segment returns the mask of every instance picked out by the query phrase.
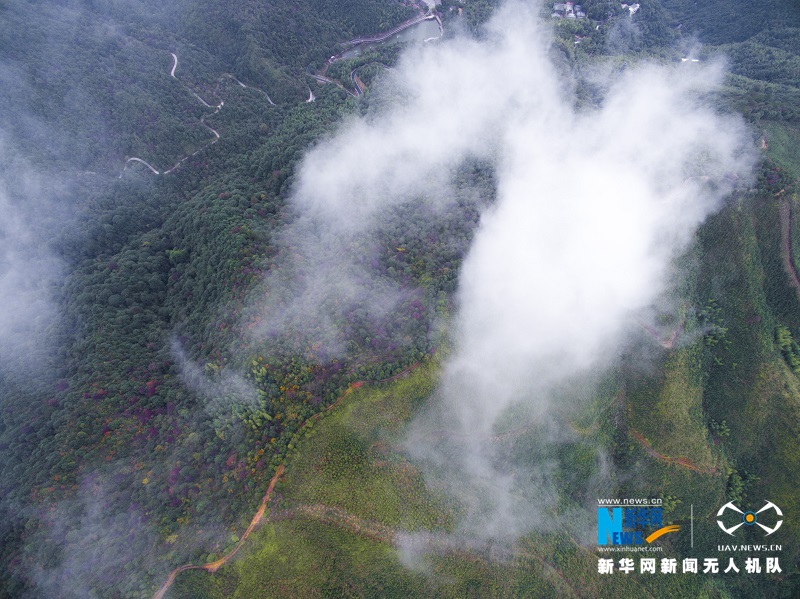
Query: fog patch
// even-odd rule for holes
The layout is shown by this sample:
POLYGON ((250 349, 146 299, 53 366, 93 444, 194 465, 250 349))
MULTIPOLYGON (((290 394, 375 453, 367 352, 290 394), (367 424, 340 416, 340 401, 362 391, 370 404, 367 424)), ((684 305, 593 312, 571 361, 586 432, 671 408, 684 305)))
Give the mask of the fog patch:
POLYGON ((184 350, 177 339, 173 339, 170 346, 172 356, 179 371, 181 379, 188 389, 203 400, 206 411, 213 416, 230 413, 231 408, 247 408, 254 409, 258 407, 258 393, 256 389, 245 377, 228 369, 220 370, 216 365, 210 364, 205 370, 189 359, 184 350))
POLYGON ((49 243, 69 219, 65 206, 59 206, 58 199, 62 199, 68 192, 68 186, 62 183, 57 175, 40 176, 34 167, 21 158, 5 140, 0 139, 0 210, 3 216, 0 220, 0 364, 5 375, 31 382, 30 376, 36 371, 35 380, 47 379, 40 370, 51 356, 54 345, 55 325, 59 322, 58 289, 65 273, 65 264, 49 243))

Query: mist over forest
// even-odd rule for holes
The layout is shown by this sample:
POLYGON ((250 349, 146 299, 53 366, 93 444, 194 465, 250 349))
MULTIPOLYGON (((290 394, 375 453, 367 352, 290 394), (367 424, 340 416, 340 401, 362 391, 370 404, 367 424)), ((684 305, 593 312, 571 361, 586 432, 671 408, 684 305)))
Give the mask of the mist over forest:
POLYGON ((20 0, 0 6, 0 423, 0 597, 48 597, 471 596, 795 596, 800 585, 796 496, 800 457, 796 427, 800 409, 800 233, 796 203, 800 165, 800 7, 782 0, 765 12, 741 0, 695 4, 678 0, 649 0, 630 6, 607 0, 585 0, 580 7, 522 0, 443 0, 438 5, 391 0, 113 2, 20 0), (600 497, 659 498, 665 523, 681 527, 658 541, 666 558, 746 559, 725 551, 717 511, 728 502, 754 512, 768 500, 784 511, 774 538, 746 525, 737 542, 777 544, 781 571, 749 575, 600 574, 598 546, 597 503, 600 497))

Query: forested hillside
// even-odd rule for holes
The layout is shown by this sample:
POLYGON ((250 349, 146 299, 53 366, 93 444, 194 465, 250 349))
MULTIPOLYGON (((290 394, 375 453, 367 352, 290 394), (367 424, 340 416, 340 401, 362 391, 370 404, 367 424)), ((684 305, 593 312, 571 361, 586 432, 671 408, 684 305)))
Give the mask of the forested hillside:
MULTIPOLYGON (((172 566, 224 548, 243 527, 300 422, 337 398, 351 380, 388 376, 427 352, 424 324, 408 325, 419 341, 386 354, 377 349, 366 362, 354 352, 333 363, 287 353, 268 339, 256 346, 244 339, 240 314, 275 253, 271 235, 287 218, 285 196, 292 169, 306 147, 355 107, 331 85, 320 89, 305 73, 306 65, 333 52, 337 42, 394 25, 417 12, 396 2, 365 2, 355 11, 343 11, 338 3, 207 5, 118 5, 98 7, 76 2, 70 5, 23 3, 2 8, 3 104, 4 198, 13 219, 25 223, 30 255, 10 255, 11 270, 47 276, 35 290, 41 303, 58 316, 3 330, 11 347, 2 371, 3 567, 3 596, 20 596, 28 586, 35 595, 57 596, 59 580, 68 577, 72 595, 141 596, 172 566), (155 175, 142 165, 124 160, 137 155, 163 172, 188 155, 173 172, 155 175), (220 131, 218 144, 202 121, 220 131), (313 84, 317 101, 304 103, 313 84)), ((408 305, 412 314, 436 309, 433 288, 408 305)), ((22 292, 4 279, 4 298, 22 292)), ((36 317, 21 307, 9 317, 36 317)), ((469 233, 457 222, 454 241, 469 233)), ((355 344, 368 332, 353 328, 355 344)))
MULTIPOLYGON (((752 181, 737 181, 725 205, 704 223, 678 262, 674 306, 658 316, 670 343, 641 329, 610 371, 591 377, 596 393, 559 412, 567 432, 558 435, 524 413, 492 439, 512 463, 546 462, 559 490, 553 505, 566 533, 544 525, 515 539, 500 557, 480 544, 441 545, 426 570, 409 563, 403 543, 405 533, 452 534, 465 507, 430 482, 410 455, 403 431, 436 395, 438 368, 452 350, 451 316, 459 309, 458 283, 462 261, 497 192, 496 168, 480 154, 454 167, 445 210, 420 198, 393 206, 346 248, 373 285, 397 298, 378 315, 358 303, 319 302, 339 336, 335 350, 325 346, 323 328, 299 331, 278 325, 275 310, 296 280, 289 265, 303 250, 286 244, 286 234, 302 217, 290 202, 302 156, 354 118, 375 119, 399 100, 389 78, 403 46, 378 46, 325 67, 349 39, 389 30, 426 9, 400 0, 260 0, 109 3, 21 1, 0 6, 0 204, 5 217, 0 233, 0 597, 150 597, 179 565, 213 563, 237 547, 274 475, 285 467, 263 525, 226 566, 182 573, 167 597, 282 596, 594 596, 605 595, 792 597, 800 590, 797 501, 800 400, 800 218, 796 204, 800 166, 800 8, 786 0, 765 11, 745 2, 645 1, 635 15, 606 0, 584 0, 587 19, 551 19, 549 4, 541 9, 553 33, 551 56, 579 112, 602 105, 608 81, 645 60, 663 65, 725 56, 729 67, 718 108, 743 114, 759 158, 752 181), (782 575, 767 577, 598 578, 596 556, 581 535, 593 527, 594 491, 605 496, 664 496, 668 518, 686 526, 690 504, 702 504, 693 541, 710 552, 719 540, 713 512, 726 502, 769 499, 784 508, 782 575), (356 95, 356 74, 367 91, 356 95)), ((481 27, 501 3, 491 0, 444 1, 436 10, 446 36, 488 36, 481 27)), ((455 99, 442 91, 442 103, 419 119, 443 118, 455 99)), ((677 556, 690 555, 684 536, 666 546, 677 556)))

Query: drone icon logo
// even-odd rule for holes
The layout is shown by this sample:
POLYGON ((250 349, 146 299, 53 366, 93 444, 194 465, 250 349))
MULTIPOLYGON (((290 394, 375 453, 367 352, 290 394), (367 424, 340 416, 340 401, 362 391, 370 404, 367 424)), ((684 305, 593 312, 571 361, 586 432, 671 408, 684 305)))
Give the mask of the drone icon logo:
POLYGON ((766 531, 766 537, 777 531, 783 523, 783 514, 780 508, 770 501, 766 501, 764 506, 756 512, 750 511, 745 512, 738 508, 733 502, 729 502, 720 508, 717 514, 717 523, 721 529, 729 535, 733 536, 734 532, 742 526, 751 526, 756 525, 766 531), (773 509, 780 519, 771 527, 759 522, 759 514, 773 509), (732 510, 742 515, 738 523, 727 528, 722 519, 720 519, 727 510, 732 510))

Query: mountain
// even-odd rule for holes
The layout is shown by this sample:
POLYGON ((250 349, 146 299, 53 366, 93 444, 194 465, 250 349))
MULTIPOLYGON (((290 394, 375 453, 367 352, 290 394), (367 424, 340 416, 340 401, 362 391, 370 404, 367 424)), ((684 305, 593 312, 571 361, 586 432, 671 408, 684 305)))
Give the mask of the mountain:
MULTIPOLYGON (((549 5, 443 0, 432 19, 405 30, 408 41, 350 45, 425 16, 428 7, 392 0, 260 2, 100 3, 78 1, 5 3, 0 9, 2 267, 0 271, 0 484, 2 597, 143 597, 164 589, 165 597, 374 596, 796 596, 798 587, 797 509, 800 301, 797 193, 800 9, 787 0, 762 8, 743 2, 647 1, 636 10, 603 0, 584 0, 585 18, 569 18, 549 5), (605 553, 598 548, 597 498, 659 498, 664 523, 682 527, 658 539, 659 553, 605 553), (774 536, 748 523, 733 536, 720 530, 726 503, 754 512, 770 502, 783 512, 774 536), (651 229, 658 259, 643 251, 642 265, 608 249, 651 229), (661 558, 700 558, 700 574, 661 573, 661 558), (636 572, 600 574, 599 559, 635 558, 636 572), (414 41, 414 32, 442 26, 442 40, 414 41), (515 195, 545 198, 535 211, 512 203, 515 195), (656 556, 656 574, 639 572, 640 559, 656 556), (704 557, 718 559, 720 574, 702 573, 704 557), (747 573, 745 559, 759 557, 763 572, 747 573), (719 549, 767 543, 768 551, 719 549), (779 558, 781 572, 767 572, 766 558, 779 558), (655 212, 688 197, 681 210, 655 212), (742 573, 723 574, 731 558, 742 573), (632 204, 615 203, 631 190, 632 204)), ((760 523, 775 525, 766 507, 760 523)))

